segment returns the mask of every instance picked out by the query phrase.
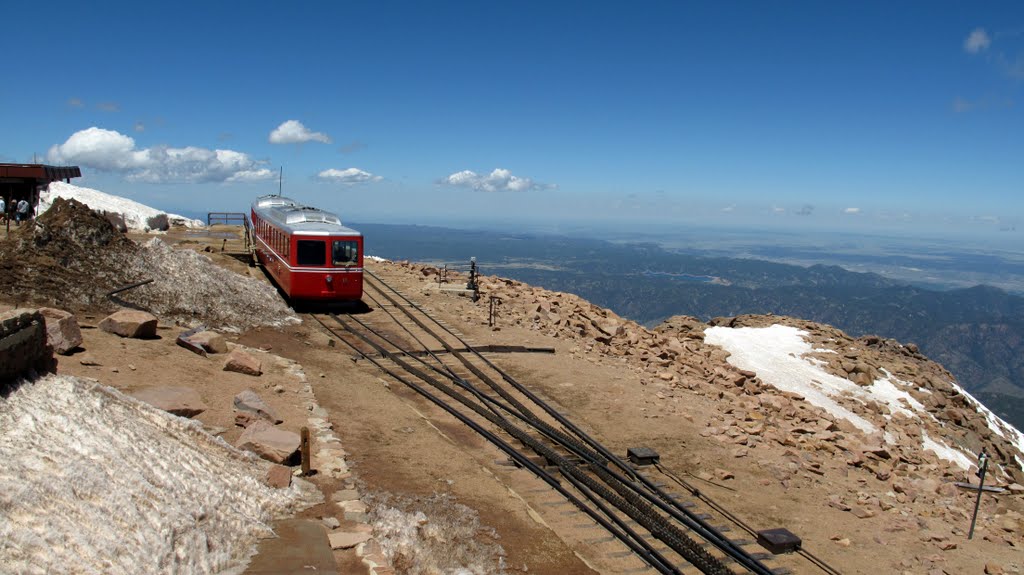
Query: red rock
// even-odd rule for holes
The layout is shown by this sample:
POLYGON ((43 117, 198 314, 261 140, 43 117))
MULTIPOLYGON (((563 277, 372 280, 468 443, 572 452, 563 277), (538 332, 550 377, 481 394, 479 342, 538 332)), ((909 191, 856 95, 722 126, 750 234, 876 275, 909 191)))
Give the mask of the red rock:
POLYGON ((235 425, 239 427, 245 428, 257 421, 262 419, 254 413, 246 411, 235 411, 234 413, 235 421, 235 425))
MULTIPOLYGON (((233 406, 240 412, 247 412, 253 414, 255 418, 262 419, 267 421, 272 424, 280 423, 282 420, 278 418, 276 412, 265 403, 254 391, 247 389, 236 395, 233 401, 233 406)), ((236 415, 236 424, 238 420, 238 415, 236 415)))
POLYGON ((201 347, 209 353, 228 353, 227 343, 222 335, 213 331, 203 331, 192 335, 187 338, 190 342, 201 347))
POLYGON ((81 332, 76 317, 72 314, 63 310, 43 307, 38 310, 44 318, 47 334, 47 342, 53 349, 55 353, 66 355, 82 344, 81 332))
POLYGON ((363 524, 359 524, 348 530, 329 534, 328 538, 332 549, 347 549, 369 540, 372 535, 372 526, 363 524))
POLYGON ((264 459, 279 464, 289 460, 297 453, 300 446, 300 438, 298 434, 280 429, 265 421, 257 421, 244 430, 235 445, 237 448, 252 451, 264 459))
POLYGON ((292 472, 290 468, 279 465, 272 465, 267 473, 266 479, 266 483, 268 486, 280 489, 288 488, 291 484, 292 478, 292 472))
POLYGON ((861 507, 854 507, 849 511, 855 516, 860 519, 870 518, 875 516, 874 512, 868 509, 865 509, 861 507))
POLYGON ((153 406, 178 416, 191 418, 205 411, 208 408, 194 389, 183 387, 150 387, 141 389, 133 393, 133 397, 153 406))
POLYGON ((223 368, 224 371, 231 371, 248 375, 259 376, 262 374, 262 365, 260 360, 248 353, 236 348, 230 352, 223 368))
POLYGON ((126 309, 114 313, 103 319, 98 325, 101 330, 123 337, 144 339, 156 337, 157 318, 148 312, 126 309))

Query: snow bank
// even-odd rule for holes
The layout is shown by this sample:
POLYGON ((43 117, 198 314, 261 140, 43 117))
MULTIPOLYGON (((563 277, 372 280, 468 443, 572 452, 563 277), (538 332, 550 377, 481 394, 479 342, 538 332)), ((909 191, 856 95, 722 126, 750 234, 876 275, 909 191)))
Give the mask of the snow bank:
MULTIPOLYGON (((118 213, 123 215, 128 228, 135 231, 149 231, 147 220, 155 216, 166 213, 132 200, 108 194, 94 189, 77 186, 58 181, 50 183, 48 189, 41 193, 38 209, 40 214, 48 210, 54 199, 61 197, 69 199, 75 199, 87 205, 93 210, 118 213)), ((169 222, 173 225, 182 225, 189 228, 195 228, 206 227, 202 221, 187 218, 174 214, 167 214, 169 222)))
POLYGON ((766 328, 744 328, 710 327, 705 330, 705 343, 721 346, 731 354, 727 361, 738 368, 753 371, 766 383, 784 391, 790 391, 801 395, 809 402, 836 417, 845 419, 867 434, 877 433, 874 425, 843 406, 833 398, 862 393, 857 385, 850 381, 831 374, 803 356, 813 352, 813 348, 804 338, 808 332, 789 326, 774 325, 766 328))
MULTIPOLYGON (((935 419, 924 406, 905 390, 914 388, 914 384, 898 379, 886 370, 882 370, 886 377, 877 379, 870 386, 861 387, 849 380, 829 373, 821 367, 821 361, 805 355, 818 351, 805 338, 809 333, 794 327, 777 324, 766 328, 730 328, 717 326, 705 329, 705 343, 723 347, 731 354, 727 361, 738 368, 753 371, 766 383, 780 390, 798 393, 810 403, 824 410, 835 417, 845 419, 867 434, 878 433, 877 427, 840 404, 840 400, 873 401, 886 406, 890 413, 898 413, 904 416, 935 419)), ((967 470, 973 465, 971 457, 939 440, 932 439, 925 434, 922 440, 922 448, 967 470)), ((890 433, 883 433, 883 439, 890 443, 895 440, 890 433)), ((978 404, 979 411, 988 411, 978 404)))
POLYGON ((172 319, 184 325, 203 323, 210 327, 233 331, 239 331, 262 325, 279 327, 300 322, 270 284, 239 274, 215 264, 209 257, 189 249, 175 249, 154 236, 144 244, 138 258, 131 262, 135 276, 155 279, 153 283, 125 292, 122 299, 144 308, 165 319, 172 319))
POLYGON ((375 537, 392 566, 398 571, 410 575, 502 575, 506 573, 505 552, 495 541, 498 534, 491 528, 481 525, 477 511, 455 502, 449 495, 436 493, 430 496, 412 499, 386 494, 370 495, 371 517, 375 537))
POLYGON ((49 376, 24 385, 0 402, 0 538, 0 572, 40 574, 68 571, 91 574, 182 573, 215 573, 242 568, 254 550, 257 539, 271 535, 270 521, 314 503, 316 488, 305 482, 294 482, 290 489, 271 489, 261 482, 265 463, 205 433, 199 423, 163 412, 91 380, 62 376, 49 376))
MULTIPOLYGON (((963 388, 954 382, 950 382, 956 391, 964 395, 968 402, 979 412, 983 414, 986 418, 987 425, 991 431, 1011 443, 1024 455, 1024 433, 1001 418, 990 410, 963 388)), ((1017 457, 1018 464, 1024 469, 1024 461, 1017 457)))

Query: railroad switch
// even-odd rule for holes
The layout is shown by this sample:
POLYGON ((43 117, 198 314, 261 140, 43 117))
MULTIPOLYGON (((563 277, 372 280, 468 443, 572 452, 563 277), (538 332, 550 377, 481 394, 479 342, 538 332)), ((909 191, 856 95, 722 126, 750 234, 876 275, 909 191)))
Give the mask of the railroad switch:
POLYGON ((628 448, 627 453, 628 460, 632 463, 639 466, 655 465, 659 463, 660 457, 658 453, 651 449, 646 447, 638 447, 634 448, 628 448))
POLYGON ((802 542, 800 538, 785 528, 772 529, 762 530, 757 532, 757 542, 763 547, 774 554, 790 553, 800 549, 802 542))

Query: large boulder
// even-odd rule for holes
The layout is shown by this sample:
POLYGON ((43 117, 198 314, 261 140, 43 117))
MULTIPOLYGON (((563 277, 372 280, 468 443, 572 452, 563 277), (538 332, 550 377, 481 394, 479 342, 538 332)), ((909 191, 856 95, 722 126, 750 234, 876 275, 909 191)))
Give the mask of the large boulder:
POLYGON ((191 418, 201 413, 207 409, 207 405, 203 402, 198 393, 194 389, 182 387, 150 387, 136 391, 132 395, 136 398, 148 404, 178 416, 191 418))
POLYGON ((72 314, 63 310, 43 307, 38 310, 45 320, 47 335, 47 342, 57 354, 66 355, 82 344, 82 335, 76 317, 72 314))
POLYGON ((244 430, 235 445, 237 448, 252 451, 262 458, 272 462, 280 464, 294 460, 297 456, 301 440, 298 434, 280 429, 265 421, 257 421, 244 430))
POLYGON ((261 361, 252 355, 238 348, 234 348, 229 354, 223 368, 224 371, 231 371, 254 376, 258 376, 262 374, 262 365, 261 361))
POLYGON ((123 337, 144 339, 156 337, 158 319, 150 313, 138 310, 125 309, 114 313, 103 319, 98 325, 101 330, 123 337))
POLYGON ((265 403, 254 391, 247 389, 236 395, 233 401, 235 409, 244 413, 252 414, 256 420, 261 419, 273 424, 279 423, 282 421, 277 417, 276 412, 265 403))

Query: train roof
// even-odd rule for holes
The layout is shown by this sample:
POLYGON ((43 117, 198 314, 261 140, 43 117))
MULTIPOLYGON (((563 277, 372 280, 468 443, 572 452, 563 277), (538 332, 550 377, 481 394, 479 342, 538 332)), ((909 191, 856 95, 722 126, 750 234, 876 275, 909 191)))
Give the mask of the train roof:
POLYGON ((331 235, 335 234, 354 235, 362 235, 357 231, 343 225, 336 214, 313 207, 305 206, 294 200, 286 197, 270 195, 258 197, 253 203, 252 209, 263 217, 273 222, 286 231, 293 233, 316 235, 331 235))

